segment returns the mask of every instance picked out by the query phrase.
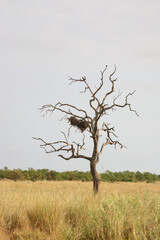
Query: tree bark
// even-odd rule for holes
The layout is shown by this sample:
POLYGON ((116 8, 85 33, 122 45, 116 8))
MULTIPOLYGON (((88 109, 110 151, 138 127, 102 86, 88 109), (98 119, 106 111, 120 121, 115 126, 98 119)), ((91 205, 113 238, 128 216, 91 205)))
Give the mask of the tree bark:
POLYGON ((97 173, 95 159, 91 159, 90 165, 91 173, 91 174, 93 178, 93 188, 94 194, 98 193, 99 189, 100 182, 100 178, 98 172, 97 173))

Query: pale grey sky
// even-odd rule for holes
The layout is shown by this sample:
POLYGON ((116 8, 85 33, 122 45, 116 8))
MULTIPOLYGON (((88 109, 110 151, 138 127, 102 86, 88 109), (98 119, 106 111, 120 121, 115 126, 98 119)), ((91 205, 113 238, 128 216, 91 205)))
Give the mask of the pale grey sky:
MULTIPOLYGON (((37 109, 44 104, 53 104, 59 101, 73 103, 88 109, 85 97, 79 94, 81 90, 80 85, 68 86, 68 76, 77 77, 85 76, 93 87, 98 84, 101 70, 108 64, 109 68, 105 79, 113 69, 115 63, 117 67, 116 77, 118 77, 117 90, 123 90, 124 95, 136 89, 135 95, 131 99, 132 105, 140 115, 139 119, 130 111, 122 110, 114 112, 106 121, 112 122, 116 127, 119 139, 128 148, 124 150, 115 150, 110 147, 106 148, 103 154, 98 168, 101 172, 105 170, 118 171, 128 170, 135 171, 147 171, 160 173, 160 142, 159 138, 160 132, 160 41, 160 0, 136 0, 132 1, 124 0, 83 0, 79 1, 69 0, 13 0, 0 0, 0 108, 1 112, 0 125, 0 167, 18 168, 27 169, 28 167, 53 169, 58 171, 71 170, 89 170, 89 163, 84 160, 72 160, 67 162, 59 158, 55 154, 47 155, 39 147, 39 143, 32 140, 32 136, 41 137, 47 140, 58 140, 61 136, 59 131, 67 129, 67 122, 58 120, 63 116, 58 114, 43 118, 37 109)), ((74 136, 79 133, 73 131, 74 136)))

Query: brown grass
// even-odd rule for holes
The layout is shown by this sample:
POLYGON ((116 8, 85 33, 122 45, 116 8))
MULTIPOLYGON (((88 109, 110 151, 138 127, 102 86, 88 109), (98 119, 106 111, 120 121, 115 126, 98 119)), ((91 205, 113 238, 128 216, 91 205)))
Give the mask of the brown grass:
POLYGON ((27 181, 24 182, 0 181, 0 240, 90 240, 160 240, 160 183, 150 184, 152 183, 101 183, 100 192, 95 198, 92 193, 92 183, 78 182, 55 182, 39 181, 34 183, 27 181))

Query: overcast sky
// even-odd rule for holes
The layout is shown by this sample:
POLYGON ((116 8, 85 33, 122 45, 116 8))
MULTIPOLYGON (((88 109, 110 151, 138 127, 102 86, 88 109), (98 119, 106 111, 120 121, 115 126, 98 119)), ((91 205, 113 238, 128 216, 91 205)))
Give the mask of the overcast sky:
MULTIPOLYGON (((124 171, 124 170, 160 173, 160 63, 160 0, 136 0, 132 1, 124 0, 83 0, 79 1, 71 0, 0 0, 0 125, 0 168, 6 166, 11 169, 16 168, 26 169, 30 167, 37 169, 46 168, 58 171, 73 170, 89 171, 89 163, 84 160, 75 160, 65 161, 54 154, 48 155, 39 147, 39 143, 31 137, 41 137, 47 140, 54 141, 61 138, 60 130, 67 131, 68 125, 66 121, 58 121, 63 115, 59 114, 43 117, 37 109, 45 104, 54 104, 60 101, 77 105, 88 110, 87 96, 80 94, 82 84, 68 86, 68 76, 79 78, 85 75, 88 81, 93 88, 98 85, 100 78, 100 71, 108 64, 108 69, 104 79, 108 82, 108 74, 112 72, 115 63, 117 67, 116 77, 118 77, 117 90, 122 90, 124 95, 136 89, 136 93, 130 98, 133 107, 139 114, 139 118, 132 112, 121 109, 103 119, 115 125, 119 139, 128 148, 123 150, 106 147, 102 156, 98 169, 101 173, 106 170, 117 171, 124 171)), ((81 138, 81 134, 72 128, 72 135, 81 138)), ((86 154, 91 150, 91 143, 88 148, 86 154)))

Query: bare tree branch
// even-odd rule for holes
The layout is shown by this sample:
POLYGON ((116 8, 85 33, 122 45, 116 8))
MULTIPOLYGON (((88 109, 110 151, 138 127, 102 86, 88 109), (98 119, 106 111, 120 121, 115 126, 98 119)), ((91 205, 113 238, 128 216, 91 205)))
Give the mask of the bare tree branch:
POLYGON ((60 111, 66 114, 74 116, 79 118, 83 118, 81 117, 80 116, 73 113, 72 113, 70 109, 66 110, 62 108, 64 107, 68 107, 84 114, 84 117, 90 120, 91 120, 91 119, 90 115, 89 117, 86 111, 82 109, 80 109, 76 107, 73 105, 59 102, 55 105, 48 104, 50 105, 44 105, 40 108, 41 112, 45 110, 47 115, 48 112, 54 112, 56 110, 60 111))
POLYGON ((116 80, 117 82, 117 78, 112 80, 112 76, 115 74, 116 70, 116 65, 114 65, 114 69, 115 68, 113 72, 110 74, 109 79, 111 83, 112 84, 111 89, 110 91, 106 93, 102 101, 101 105, 103 105, 104 104, 106 99, 108 95, 112 94, 114 92, 115 84, 116 80))
POLYGON ((36 138, 34 137, 32 138, 40 141, 43 143, 39 146, 44 149, 46 153, 62 152, 70 153, 70 156, 65 156, 61 154, 59 155, 58 156, 66 160, 69 160, 73 158, 83 158, 90 161, 91 159, 90 157, 83 155, 79 154, 80 151, 84 149, 85 141, 85 135, 83 135, 82 144, 74 142, 70 143, 69 144, 67 137, 63 131, 62 133, 65 139, 64 141, 47 142, 45 141, 41 138, 36 138), (77 145, 76 146, 76 148, 75 148, 73 144, 77 145), (49 148, 52 150, 47 150, 49 148))
POLYGON ((98 163, 100 158, 100 154, 101 155, 103 151, 105 146, 110 145, 114 145, 116 150, 117 145, 119 145, 121 149, 122 148, 126 148, 123 144, 118 141, 113 139, 111 136, 112 134, 115 138, 119 138, 118 137, 114 132, 115 131, 114 127, 110 127, 104 122, 102 126, 99 130, 99 135, 101 131, 107 132, 106 133, 107 135, 106 140, 101 146, 101 147, 97 155, 97 159, 96 162, 98 163))
POLYGON ((86 86, 85 85, 85 90, 81 92, 84 93, 85 93, 88 89, 91 94, 91 99, 89 101, 90 106, 96 113, 96 109, 93 105, 93 102, 96 100, 99 105, 99 102, 98 98, 95 97, 95 95, 97 91, 97 89, 95 93, 94 93, 88 83, 85 76, 84 76, 80 79, 75 79, 70 77, 69 80, 71 81, 69 85, 71 85, 73 83, 79 82, 83 82, 86 86))
POLYGON ((130 111, 134 112, 137 116, 139 116, 137 112, 131 108, 131 104, 129 103, 128 102, 128 97, 134 94, 135 92, 134 90, 133 92, 128 94, 125 98, 125 100, 124 104, 121 105, 116 103, 117 98, 121 95, 118 95, 115 99, 114 97, 113 104, 110 106, 105 108, 105 111, 108 110, 112 109, 116 107, 120 108, 124 108, 124 107, 128 106, 130 111))
POLYGON ((73 142, 77 147, 77 149, 76 154, 79 155, 79 153, 81 150, 85 150, 84 146, 85 144, 85 135, 83 134, 82 144, 76 143, 75 141, 73 142))
POLYGON ((102 131, 105 131, 107 134, 107 140, 109 143, 110 144, 115 146, 115 149, 118 144, 120 147, 120 148, 124 148, 125 146, 123 144, 116 140, 113 140, 111 136, 112 135, 117 138, 118 136, 113 132, 115 131, 114 127, 110 127, 110 129, 106 123, 105 125, 105 129, 102 131))
POLYGON ((70 77, 69 80, 71 81, 69 85, 72 85, 70 84, 78 82, 82 82, 86 85, 85 89, 86 88, 87 91, 87 88, 93 97, 93 92, 91 88, 88 84, 86 80, 86 77, 84 76, 80 79, 75 79, 70 77))
POLYGON ((94 93, 93 96, 94 98, 95 96, 101 89, 103 85, 103 82, 104 74, 107 68, 107 65, 102 72, 101 70, 101 81, 100 85, 94 93))
MULTIPOLYGON (((81 120, 82 120, 86 119, 84 120, 88 123, 88 127, 91 132, 91 126, 92 118, 88 115, 86 111, 75 106, 70 104, 58 102, 58 103, 54 105, 48 104, 49 105, 44 105, 40 108, 41 112, 45 111, 45 114, 50 113, 48 112, 52 113, 56 110, 66 114, 65 115, 61 120, 65 117, 66 119, 68 114, 69 115, 77 118, 81 120), (69 109, 66 109, 66 107, 69 107, 69 109), (83 114, 83 116, 80 116, 80 114, 83 114), (79 114, 75 113, 78 112, 79 114)), ((68 134, 69 136, 70 129, 68 130, 68 134)))

